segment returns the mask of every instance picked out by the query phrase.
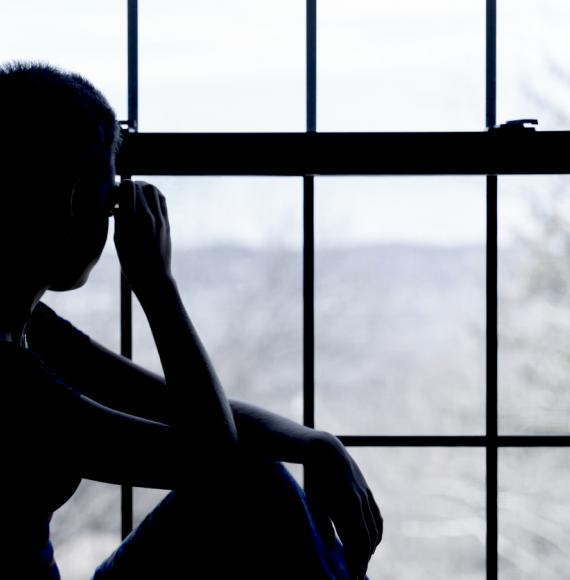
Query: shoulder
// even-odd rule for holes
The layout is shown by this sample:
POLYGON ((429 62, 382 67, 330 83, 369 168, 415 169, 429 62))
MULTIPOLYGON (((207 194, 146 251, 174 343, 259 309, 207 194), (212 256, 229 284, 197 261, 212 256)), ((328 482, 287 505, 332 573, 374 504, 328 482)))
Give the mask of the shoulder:
POLYGON ((48 404, 52 401, 59 404, 79 397, 79 392, 61 378, 32 350, 21 347, 12 343, 0 342, 0 381, 4 386, 1 395, 4 403, 17 403, 26 404, 31 409, 35 407, 41 412, 41 405, 48 404))
POLYGON ((89 340, 88 336, 74 326, 71 322, 59 315, 51 308, 44 303, 40 301, 35 306, 30 316, 26 329, 26 335, 31 345, 38 343, 42 344, 47 340, 64 340, 72 335, 76 341, 77 337, 89 340))

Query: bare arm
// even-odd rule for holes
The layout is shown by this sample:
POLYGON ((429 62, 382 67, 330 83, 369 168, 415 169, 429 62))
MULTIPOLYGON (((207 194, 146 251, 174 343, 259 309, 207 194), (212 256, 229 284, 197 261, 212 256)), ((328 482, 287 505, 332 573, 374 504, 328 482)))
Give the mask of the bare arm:
MULTIPOLYGON (((68 454, 63 458, 81 477, 110 483, 164 489, 174 489, 184 484, 184 478, 190 465, 195 464, 195 458, 190 459, 190 454, 183 452, 190 446, 183 444, 180 432, 171 426, 126 414, 104 406, 86 397, 81 394, 74 406, 71 424, 67 430, 67 437, 72 437, 74 448, 71 459, 68 454), (183 460, 186 454, 188 461, 183 460)), ((200 473, 207 473, 208 469, 200 469, 200 473)))
POLYGON ((184 307, 170 268, 171 250, 170 231, 165 198, 155 187, 147 183, 124 180, 119 189, 119 208, 115 215, 115 243, 122 269, 144 310, 150 325, 159 354, 165 376, 167 395, 170 399, 171 417, 174 425, 186 431, 191 438, 204 437, 210 444, 211 453, 223 462, 233 460, 238 450, 236 425, 227 399, 214 370, 184 307))
MULTIPOLYGON (((173 426, 172 401, 163 377, 114 352, 88 336, 40 302, 34 310, 27 331, 30 346, 62 377, 88 397, 110 408, 126 413, 173 426)), ((295 463, 305 463, 310 457, 310 446, 316 439, 328 435, 320 431, 304 427, 295 422, 250 404, 234 400, 228 400, 238 434, 240 446, 246 453, 270 459, 295 463)), ((194 380, 189 376, 189 384, 194 380)))
MULTIPOLYGON (((353 560, 366 563, 371 552, 360 553, 361 549, 373 551, 382 536, 382 519, 374 498, 357 466, 338 439, 329 434, 311 429, 252 405, 237 401, 229 401, 239 436, 239 445, 246 453, 272 459, 306 464, 315 485, 307 493, 314 518, 323 536, 331 540, 335 537, 328 517, 333 519, 346 549, 353 554, 353 560)), ((82 333, 40 302, 33 313, 28 332, 31 347, 59 374, 88 396, 111 407, 169 424, 172 400, 168 395, 164 378, 111 351, 82 333)), ((180 448, 172 430, 163 432, 165 425, 151 426, 156 431, 156 438, 148 431, 142 432, 124 444, 120 443, 125 424, 116 423, 117 429, 107 442, 112 452, 119 451, 117 462, 121 461, 120 448, 131 448, 139 451, 131 455, 133 461, 142 454, 144 459, 144 448, 165 449, 163 453, 151 453, 152 461, 132 464, 128 474, 122 474, 122 478, 137 476, 139 483, 132 484, 167 488, 178 476, 173 466, 184 464, 185 450, 180 448)), ((117 477, 111 463, 102 461, 92 478, 108 481, 117 477)), ((185 449, 200 449, 199 445, 189 442, 185 449)), ((207 463, 210 457, 204 457, 203 464, 207 463)))
POLYGON ((183 433, 192 449, 199 448, 194 442, 201 437, 209 444, 209 455, 216 458, 219 464, 229 466, 241 451, 255 448, 259 454, 273 453, 286 460, 304 462, 311 471, 314 484, 309 497, 320 522, 319 526, 325 535, 334 537, 329 518, 333 520, 344 544, 350 568, 362 577, 370 555, 382 537, 382 519, 371 492, 359 468, 336 437, 323 433, 322 437, 315 432, 275 415, 240 402, 234 409, 230 406, 207 355, 188 317, 170 270, 170 238, 165 198, 153 186, 140 182, 124 181, 121 186, 120 208, 116 216, 115 242, 123 271, 145 310, 160 356, 166 380, 161 387, 167 402, 159 413, 170 418, 173 428, 183 433))
MULTIPOLYGON (((46 470, 71 474, 85 478, 117 484, 173 489, 185 483, 185 474, 191 464, 210 461, 206 453, 198 449, 202 456, 197 458, 187 452, 189 446, 175 427, 134 416, 109 408, 94 401, 74 389, 61 377, 30 352, 25 354, 30 360, 24 363, 28 372, 27 398, 22 398, 22 405, 14 410, 15 421, 5 421, 15 429, 11 436, 18 442, 14 447, 25 460, 25 468, 30 469, 35 465, 40 466, 39 474, 46 470)), ((208 465, 200 465, 200 473, 208 474, 208 465)))

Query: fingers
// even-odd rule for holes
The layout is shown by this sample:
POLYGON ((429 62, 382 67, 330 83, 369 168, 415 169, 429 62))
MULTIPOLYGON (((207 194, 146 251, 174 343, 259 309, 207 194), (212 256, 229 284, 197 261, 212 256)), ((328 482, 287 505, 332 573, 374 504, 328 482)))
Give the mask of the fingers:
POLYGON ((150 211, 153 216, 157 226, 162 227, 168 226, 168 219, 166 207, 166 200, 163 194, 155 186, 145 183, 142 187, 143 197, 150 211))
POLYGON ((171 275, 171 250, 170 229, 166 209, 166 201, 161 193, 154 185, 141 181, 126 180, 121 181, 118 192, 119 206, 115 214, 115 226, 114 241, 123 272, 135 292, 144 290, 158 278, 171 275))
POLYGON ((325 543, 329 548, 334 545, 336 538, 333 525, 324 508, 317 499, 317 496, 310 496, 306 496, 309 506, 311 515, 317 529, 317 530, 323 539, 325 543))
POLYGON ((126 209, 132 205, 134 196, 134 184, 131 180, 125 179, 120 182, 118 186, 117 200, 119 205, 117 214, 122 212, 119 210, 126 209))
POLYGON ((118 193, 117 197, 118 201, 118 207, 114 214, 115 219, 120 222, 135 214, 136 210, 136 187, 134 182, 128 179, 121 181, 118 187, 118 193))
POLYGON ((362 501, 362 510, 367 531, 369 539, 368 554, 368 562, 372 556, 378 544, 378 531, 369 501, 368 495, 364 494, 362 501))
POLYGON ((371 491, 369 489, 368 492, 369 504, 376 524, 377 534, 377 541, 374 550, 375 550, 382 540, 383 534, 383 519, 378 506, 371 491))
POLYGON ((348 506, 343 506, 343 514, 337 514, 334 520, 344 548, 347 564, 351 573, 351 577, 361 578, 365 576, 369 561, 381 541, 383 533, 383 520, 378 506, 370 489, 366 487, 362 492, 357 492, 354 497, 352 510, 348 510, 348 506))
POLYGON ((119 206, 114 215, 119 221, 129 219, 135 219, 136 216, 146 215, 154 225, 163 226, 169 226, 166 204, 166 200, 163 194, 153 185, 143 181, 133 181, 128 178, 120 182, 118 196, 119 206))
POLYGON ((161 210, 166 219, 167 223, 168 223, 168 214, 166 202, 166 197, 165 199, 164 195, 160 194, 159 197, 161 210))
POLYGON ((371 551, 371 539, 368 531, 361 501, 359 497, 355 494, 352 509, 347 509, 351 506, 342 506, 342 510, 335 516, 335 524, 344 548, 346 562, 348 567, 351 578, 361 579, 365 576, 371 551))
POLYGON ((134 183, 129 180, 123 180, 118 187, 117 196, 118 207, 113 211, 113 215, 115 224, 114 235, 115 242, 123 244, 127 243, 128 237, 125 230, 128 223, 129 215, 133 214, 135 206, 135 198, 134 183))
POLYGON ((164 196, 157 187, 149 183, 140 181, 141 182, 135 182, 140 189, 140 199, 144 204, 145 208, 156 218, 162 218, 165 213, 162 206, 166 207, 166 202, 164 196))

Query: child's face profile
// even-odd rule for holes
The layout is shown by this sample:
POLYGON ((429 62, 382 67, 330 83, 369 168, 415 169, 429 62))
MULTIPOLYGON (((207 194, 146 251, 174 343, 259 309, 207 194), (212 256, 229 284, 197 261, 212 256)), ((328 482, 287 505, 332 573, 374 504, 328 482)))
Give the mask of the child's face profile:
POLYGON ((115 173, 114 160, 110 154, 108 159, 99 161, 91 176, 78 180, 73 195, 71 205, 72 213, 69 237, 65 245, 65 257, 62 270, 58 275, 58 281, 49 286, 51 290, 62 291, 78 288, 86 282, 92 269, 100 258, 108 236, 109 220, 117 201, 117 187, 115 183, 115 173))

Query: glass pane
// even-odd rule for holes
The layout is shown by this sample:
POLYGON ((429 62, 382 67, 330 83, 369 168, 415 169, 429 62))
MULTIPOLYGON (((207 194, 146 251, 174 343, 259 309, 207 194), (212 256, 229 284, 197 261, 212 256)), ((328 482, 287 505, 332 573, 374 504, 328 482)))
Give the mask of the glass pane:
POLYGON ((442 580, 485 580, 485 452, 481 449, 445 448, 414 449, 410 448, 349 448, 350 452, 361 468, 380 508, 384 521, 384 537, 369 565, 368 574, 371 579, 442 580))
POLYGON ((455 434, 481 433, 484 425, 484 310, 485 306, 484 201, 484 180, 480 178, 320 178, 316 184, 316 419, 318 428, 342 434, 455 434))
MULTIPOLYGON (((228 397, 258 405, 300 422, 302 414, 302 298, 301 292, 302 184, 299 178, 168 178, 142 177, 161 189, 167 200, 173 248, 173 271, 189 314, 207 350, 228 397)), ((135 361, 161 374, 162 368, 150 329, 142 308, 135 298, 133 306, 133 353, 135 361)), ((167 492, 159 490, 136 489, 134 500, 136 526, 167 492)), ((293 473, 299 478, 299 468, 293 468, 293 473)))
POLYGON ((570 449, 535 448, 531 449, 504 449, 500 451, 499 472, 499 575, 501 580, 566 580, 570 565, 570 504, 567 496, 570 485, 570 449))
POLYGON ((145 131, 304 131, 305 124, 305 2, 301 0, 222 0, 215 2, 200 0, 170 0, 163 2, 140 1, 140 128, 145 131))
POLYGON ((509 119, 536 118, 540 120, 540 128, 552 130, 570 128, 570 114, 567 107, 570 97, 570 48, 567 25, 570 18, 570 4, 565 0, 501 0, 498 4, 498 102, 498 117, 502 123, 509 119))
POLYGON ((137 527, 142 521, 148 513, 152 511, 169 492, 168 490, 145 488, 133 488, 133 527, 137 527))
POLYGON ((88 480, 83 480, 80 486, 71 499, 55 513, 50 526, 52 542, 54 546, 55 557, 63 579, 70 580, 83 580, 92 576, 96 567, 116 549, 121 540, 121 508, 120 487, 88 480))
POLYGON ((78 2, 74 0, 56 0, 48 2, 41 0, 29 0, 25 2, 3 2, 0 23, 0 63, 15 60, 30 60, 46 62, 82 75, 94 84, 107 98, 121 120, 127 117, 126 101, 127 97, 127 50, 126 3, 113 0, 99 0, 95 2, 78 2))
MULTIPOLYGON (((96 566, 116 548, 120 541, 120 486, 84 480, 71 499, 54 514, 51 525, 51 531, 55 552, 55 556, 63 578, 74 580, 90 577, 96 566)), ((101 258, 93 270, 85 286, 72 292, 47 292, 41 299, 59 314, 94 339, 116 352, 120 349, 119 275, 120 269, 110 234, 101 258)))
POLYGON ((40 299, 89 336, 115 352, 120 352, 120 265, 116 254, 112 237, 112 227, 110 227, 107 243, 100 259, 92 271, 86 284, 77 290, 66 292, 59 292, 49 291, 40 299))
POLYGON ((499 184, 499 227, 500 239, 499 262, 499 390, 500 431, 504 433, 568 433, 570 429, 570 393, 568 389, 568 378, 570 370, 570 265, 570 183, 567 176, 500 177, 499 184))
MULTIPOLYGON (((255 404, 296 420, 301 421, 302 395, 302 270, 301 256, 302 184, 299 178, 149 178, 142 179, 156 184, 167 198, 173 248, 173 270, 185 305, 229 397, 255 404)), ((162 372, 152 336, 142 309, 137 303, 134 312, 134 359, 157 372, 162 372)))
POLYGON ((324 131, 414 131, 479 130, 484 127, 485 54, 485 3, 479 0, 446 0, 383 2, 372 0, 329 0, 318 5, 318 129, 324 131))

